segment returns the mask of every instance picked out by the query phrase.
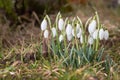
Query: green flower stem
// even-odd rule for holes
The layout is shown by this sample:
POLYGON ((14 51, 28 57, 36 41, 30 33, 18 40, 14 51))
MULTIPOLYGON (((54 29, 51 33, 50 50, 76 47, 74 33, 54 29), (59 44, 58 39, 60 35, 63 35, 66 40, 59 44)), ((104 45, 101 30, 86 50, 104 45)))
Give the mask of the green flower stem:
POLYGON ((83 49, 85 46, 85 30, 82 23, 81 19, 77 16, 78 21, 79 20, 81 28, 82 28, 82 32, 83 42, 83 49))
POLYGON ((59 12, 56 17, 55 23, 56 27, 56 30, 58 30, 58 20, 61 14, 59 13, 61 12, 59 12))
MULTIPOLYGON (((48 21, 50 27, 50 31, 52 27, 50 18, 47 14, 46 17, 48 21)), ((50 57, 50 47, 49 40, 47 38, 48 46, 48 54, 50 57)))
POLYGON ((46 17, 48 21, 50 28, 51 31, 51 27, 52 27, 50 18, 47 14, 46 17))
POLYGON ((77 49, 78 51, 79 48, 77 38, 75 36, 75 41, 77 49))
POLYGON ((99 17, 97 12, 95 12, 98 25, 98 33, 96 41, 96 49, 95 49, 97 52, 99 45, 99 35, 98 37, 99 33, 100 25, 99 21, 99 17))
MULTIPOLYGON (((56 23, 55 21, 56 25, 56 31, 58 31, 58 21, 61 16, 60 12, 59 12, 56 17, 56 23)), ((59 44, 57 46, 60 51, 61 49, 59 39, 59 33, 60 32, 56 33, 57 44, 59 44)))
POLYGON ((92 18, 91 16, 86 22, 85 25, 85 31, 87 28, 87 26, 90 21, 92 18))
POLYGON ((65 32, 65 27, 68 21, 68 18, 66 18, 65 21, 63 28, 64 28, 62 32, 62 33, 64 37, 64 44, 65 48, 63 49, 65 49, 65 53, 69 54, 68 53, 67 46, 66 40, 67 41, 65 37, 66 33, 65 32))

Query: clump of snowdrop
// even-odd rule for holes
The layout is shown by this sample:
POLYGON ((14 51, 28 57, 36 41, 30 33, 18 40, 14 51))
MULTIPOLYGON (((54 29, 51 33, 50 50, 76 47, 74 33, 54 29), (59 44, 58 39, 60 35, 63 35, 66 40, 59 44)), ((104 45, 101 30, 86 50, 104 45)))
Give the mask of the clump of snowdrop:
MULTIPOLYGON (((109 34, 108 30, 105 29, 104 26, 99 23, 99 19, 97 14, 94 16, 90 18, 86 21, 85 26, 82 23, 82 22, 79 17, 73 19, 75 20, 72 21, 68 19, 70 18, 65 18, 65 20, 62 18, 60 13, 59 13, 56 18, 55 23, 52 25, 50 20, 48 16, 44 18, 42 22, 41 23, 41 29, 43 33, 44 38, 48 39, 49 37, 49 42, 48 44, 50 48, 49 50, 52 50, 56 51, 56 54, 60 52, 59 57, 61 56, 62 58, 66 59, 65 62, 68 59, 73 60, 77 60, 78 58, 81 60, 75 61, 77 62, 82 61, 81 59, 83 59, 83 63, 84 62, 86 63, 87 62, 89 63, 90 62, 95 58, 97 58, 95 54, 95 52, 99 51, 99 50, 101 46, 100 44, 105 40, 108 40, 109 36, 109 34), (75 57, 73 57, 73 52, 74 54, 75 57), (53 47, 55 48, 52 49, 52 47, 53 47), (68 49, 71 48, 72 46, 72 49, 68 49), (69 57, 70 54, 71 57, 69 57), (76 54, 77 52, 77 56, 76 54), (64 55, 65 53, 66 55, 64 55), (68 56, 66 56, 67 54, 68 56), (55 27, 52 27, 53 26, 55 27), (73 51, 70 51, 71 50, 73 51)), ((70 65, 74 65, 73 62, 71 62, 72 64, 70 65)), ((81 64, 82 63, 78 64, 81 65, 81 64)))
POLYGON ((62 40, 66 40, 64 38, 67 38, 68 41, 74 41, 75 38, 80 40, 80 43, 75 43, 78 44, 82 44, 87 45, 85 44, 95 45, 93 44, 100 45, 97 43, 101 43, 98 41, 103 40, 108 40, 109 36, 109 34, 108 30, 105 30, 103 26, 100 25, 102 24, 100 24, 96 15, 88 20, 85 25, 85 27, 82 25, 82 22, 78 16, 76 16, 78 17, 73 19, 75 20, 71 22, 67 17, 64 22, 63 18, 62 18, 60 13, 57 14, 59 15, 57 15, 55 23, 57 25, 54 25, 55 26, 51 28, 51 27, 49 28, 46 26, 54 26, 52 25, 50 25, 51 23, 51 22, 48 16, 45 17, 41 23, 41 30, 42 30, 44 34, 44 38, 48 38, 49 36, 51 37, 50 33, 51 35, 52 33, 52 37, 55 38, 59 38, 55 40, 59 40, 59 42, 62 42, 62 40), (86 30, 87 26, 86 28, 86 25, 88 25, 88 33, 86 30), (50 24, 48 25, 48 22, 50 24), (60 32, 58 31, 59 29, 60 31, 60 32), (59 35, 60 34, 62 35, 59 35), (66 34, 66 37, 65 36, 66 34), (59 37, 56 37, 57 36, 59 37))

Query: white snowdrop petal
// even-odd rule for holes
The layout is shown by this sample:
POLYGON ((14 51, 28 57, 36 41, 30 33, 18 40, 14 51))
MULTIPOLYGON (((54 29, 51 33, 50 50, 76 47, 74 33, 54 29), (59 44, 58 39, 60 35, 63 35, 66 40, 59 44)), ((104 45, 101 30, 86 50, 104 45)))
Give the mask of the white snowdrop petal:
POLYGON ((14 75, 16 73, 14 72, 10 72, 11 75, 14 75))
POLYGON ((80 26, 77 22, 76 28, 76 32, 79 32, 80 26))
POLYGON ((72 35, 67 35, 67 40, 70 41, 72 40, 73 35, 71 34, 72 35))
POLYGON ((44 33, 44 38, 48 38, 49 33, 48 30, 45 30, 44 33))
POLYGON ((108 30, 105 30, 104 33, 104 39, 107 40, 108 40, 109 36, 109 34, 108 30))
POLYGON ((91 20, 93 21, 89 24, 88 29, 88 30, 90 34, 94 32, 96 29, 96 20, 91 20))
POLYGON ((77 38, 80 38, 81 34, 81 32, 77 33, 77 38))
POLYGON ((77 35, 80 31, 81 33, 81 29, 79 24, 77 22, 76 29, 76 33, 77 35))
POLYGON ((72 35, 75 36, 75 33, 73 28, 72 31, 72 35))
POLYGON ((92 39, 97 39, 98 34, 98 30, 95 30, 92 36, 94 38, 92 39))
POLYGON ((90 35, 88 38, 88 42, 91 46, 92 45, 94 41, 92 37, 90 35))
POLYGON ((58 22, 58 28, 61 32, 63 30, 64 22, 64 21, 61 17, 58 22))
POLYGON ((103 40, 104 36, 104 30, 101 28, 99 31, 99 39, 102 40, 103 40))
POLYGON ((52 30, 53 37, 57 36, 56 35, 56 28, 53 27, 52 30))
POLYGON ((72 33, 72 28, 71 24, 67 24, 66 30, 66 34, 69 35, 73 34, 72 33))
POLYGON ((64 38, 63 35, 60 35, 59 38, 59 42, 62 42, 64 38))
POLYGON ((43 20, 41 23, 41 30, 44 31, 47 27, 47 21, 48 20, 44 19, 43 20))

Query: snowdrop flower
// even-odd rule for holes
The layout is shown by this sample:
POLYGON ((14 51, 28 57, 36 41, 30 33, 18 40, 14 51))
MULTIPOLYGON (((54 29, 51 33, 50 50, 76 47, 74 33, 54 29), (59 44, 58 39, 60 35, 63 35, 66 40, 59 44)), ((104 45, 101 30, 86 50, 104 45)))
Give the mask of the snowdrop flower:
POLYGON ((43 20, 41 23, 41 30, 44 31, 47 27, 47 21, 48 20, 44 19, 43 20))
POLYGON ((102 27, 99 31, 99 39, 102 40, 103 40, 104 36, 104 31, 102 27))
POLYGON ((80 38, 81 34, 82 36, 82 31, 80 27, 78 34, 77 32, 77 38, 80 38))
POLYGON ((48 30, 45 30, 44 33, 44 38, 48 38, 49 33, 48 30))
POLYGON ((58 28, 61 32, 62 31, 64 26, 64 22, 62 18, 60 18, 58 22, 58 28))
POLYGON ((96 29, 96 21, 95 20, 91 20, 93 21, 89 24, 88 29, 89 33, 92 34, 96 29))
POLYGON ((52 30, 53 37, 57 36, 56 35, 56 28, 53 27, 51 30, 52 30))
POLYGON ((83 41, 83 36, 81 34, 80 38, 80 42, 82 45, 83 41))
POLYGON ((72 40, 73 35, 71 34, 72 35, 67 35, 67 40, 70 41, 72 40))
POLYGON ((109 36, 109 34, 108 30, 105 30, 104 33, 104 39, 107 40, 108 40, 109 36))
POLYGON ((77 22, 76 29, 76 33, 79 33, 80 27, 80 26, 77 22))
POLYGON ((62 42, 64 38, 63 35, 60 35, 59 38, 59 42, 62 42))
POLYGON ((79 24, 77 24, 76 28, 76 32, 77 38, 80 38, 81 34, 82 36, 82 31, 79 24))
POLYGON ((10 72, 11 75, 15 75, 15 72, 10 72))
POLYGON ((92 37, 90 35, 88 38, 88 42, 91 46, 92 45, 94 41, 92 37))
POLYGON ((68 35, 72 35, 72 28, 71 24, 67 24, 66 31, 67 36, 68 35))
POLYGON ((92 39, 97 39, 98 34, 98 30, 95 30, 92 36, 94 38, 92 39))

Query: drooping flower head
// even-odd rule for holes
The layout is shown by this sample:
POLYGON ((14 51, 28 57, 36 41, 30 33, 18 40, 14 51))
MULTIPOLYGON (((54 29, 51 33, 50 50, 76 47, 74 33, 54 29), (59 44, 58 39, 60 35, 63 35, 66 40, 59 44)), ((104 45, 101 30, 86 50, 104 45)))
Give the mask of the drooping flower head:
POLYGON ((64 38, 62 34, 59 36, 59 42, 62 42, 64 38))
POLYGON ((88 44, 92 45, 94 41, 94 40, 90 35, 88 38, 88 44))
POLYGON ((104 33, 104 39, 107 40, 108 40, 109 36, 109 34, 108 30, 105 30, 104 33))
POLYGON ((79 24, 77 22, 76 29, 76 34, 77 38, 81 38, 80 37, 82 34, 82 29, 81 29, 79 24))
POLYGON ((54 27, 50 30, 52 30, 53 37, 57 36, 56 35, 56 28, 54 27))
POLYGON ((72 25, 71 24, 67 24, 66 31, 67 36, 68 35, 72 35, 72 25))
POLYGON ((99 31, 99 39, 102 40, 103 40, 104 36, 104 31, 102 27, 99 31))
POLYGON ((44 33, 44 38, 48 38, 49 34, 48 30, 45 30, 44 33))
POLYGON ((63 30, 64 26, 64 21, 61 17, 58 22, 58 28, 61 32, 63 30))
POLYGON ((46 21, 45 17, 41 23, 41 29, 42 31, 46 30, 47 26, 47 19, 46 21))
POLYGON ((88 27, 88 30, 91 35, 96 29, 96 20, 92 20, 88 27))
POLYGON ((73 35, 67 35, 67 40, 70 41, 72 40, 73 35))
POLYGON ((97 39, 98 37, 98 30, 95 30, 92 35, 93 39, 97 39))

